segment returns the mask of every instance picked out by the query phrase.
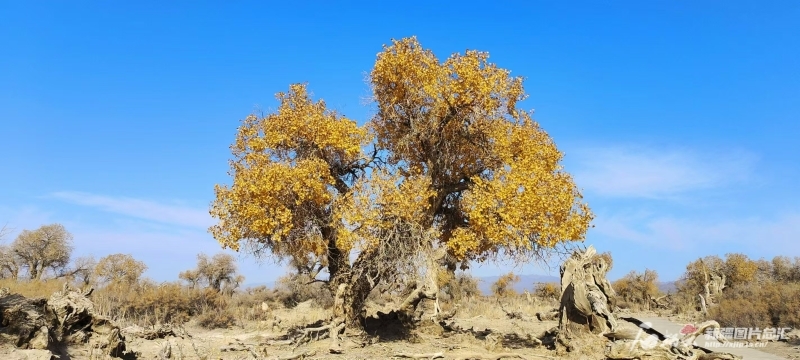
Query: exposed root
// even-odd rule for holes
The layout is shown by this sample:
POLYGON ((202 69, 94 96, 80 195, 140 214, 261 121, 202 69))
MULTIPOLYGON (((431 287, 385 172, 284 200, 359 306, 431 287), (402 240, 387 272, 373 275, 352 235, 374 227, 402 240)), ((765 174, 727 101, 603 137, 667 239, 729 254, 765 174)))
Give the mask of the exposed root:
MULTIPOLYGON (((461 354, 454 358, 458 360, 484 360, 517 359, 528 359, 521 354, 511 353, 486 354, 472 353, 467 353, 465 354, 461 354)), ((393 357, 399 358, 420 359, 432 359, 445 358, 444 352, 437 352, 435 353, 421 353, 417 354, 399 353, 393 355, 393 357)), ((552 357, 540 355, 526 355, 538 358, 549 359, 557 359, 552 357)))
MULTIPOLYGON (((716 321, 710 320, 699 325, 691 332, 680 337, 672 336, 666 337, 653 329, 645 329, 647 333, 656 337, 654 343, 646 344, 647 340, 624 341, 620 340, 613 342, 605 354, 608 359, 633 359, 646 358, 696 360, 731 360, 742 359, 738 356, 726 353, 709 352, 693 345, 694 340, 709 328, 719 329, 720 325, 716 321)), ((630 318, 624 319, 636 323, 641 327, 641 320, 630 318)), ((717 339, 724 343, 725 339, 718 335, 717 339)))
POLYGON ((317 341, 331 337, 336 342, 338 342, 338 335, 344 328, 344 322, 336 321, 323 326, 309 327, 297 330, 297 334, 294 336, 288 335, 293 338, 291 340, 295 345, 295 349, 301 345, 310 341, 317 341))
POLYGON ((126 354, 125 339, 120 330, 110 319, 96 313, 92 302, 89 298, 92 292, 92 288, 82 291, 71 287, 65 282, 63 289, 54 293, 47 299, 40 298, 30 299, 18 294, 12 294, 6 289, 0 291, 0 323, 3 332, 13 338, 16 347, 51 351, 65 354, 69 345, 87 344, 107 355, 120 357, 126 354))
POLYGON ((466 328, 460 326, 455 323, 455 321, 442 321, 438 324, 440 324, 444 330, 453 332, 466 334, 470 334, 479 339, 484 339, 488 335, 494 332, 492 329, 486 328, 484 329, 472 327, 466 328))

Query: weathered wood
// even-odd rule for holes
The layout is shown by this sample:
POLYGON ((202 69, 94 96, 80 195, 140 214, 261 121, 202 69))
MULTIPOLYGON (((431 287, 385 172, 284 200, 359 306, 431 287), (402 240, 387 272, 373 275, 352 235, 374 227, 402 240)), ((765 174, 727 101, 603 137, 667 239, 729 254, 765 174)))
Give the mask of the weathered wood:
POLYGON ((593 246, 589 246, 585 251, 575 251, 570 258, 565 261, 560 268, 561 282, 562 287, 559 311, 559 335, 563 340, 570 336, 572 332, 603 334, 614 331, 617 325, 616 319, 611 310, 613 299, 616 295, 610 283, 606 278, 608 265, 603 257, 597 255, 593 246))
POLYGON ((62 354, 68 345, 90 343, 92 347, 100 349, 105 353, 112 356, 122 356, 125 349, 124 337, 120 334, 120 329, 108 319, 95 313, 92 302, 88 297, 91 293, 91 289, 82 292, 71 288, 65 283, 63 290, 52 294, 49 299, 37 298, 30 299, 18 294, 12 294, 7 291, 0 291, 0 325, 4 326, 0 331, 16 337, 15 345, 19 348, 48 350, 62 354))
MULTIPOLYGON (((653 334, 638 336, 633 340, 622 340, 614 341, 607 349, 605 358, 618 360, 627 359, 678 360, 734 360, 742 358, 728 353, 714 352, 709 352, 693 345, 696 338, 706 333, 707 329, 714 328, 718 331, 720 326, 716 321, 710 320, 699 325, 689 332, 679 337, 675 336, 666 337, 660 333, 650 330, 653 334)), ((641 325, 641 321, 631 318, 625 319, 641 325)), ((724 342, 724 337, 718 336, 717 340, 724 342)))

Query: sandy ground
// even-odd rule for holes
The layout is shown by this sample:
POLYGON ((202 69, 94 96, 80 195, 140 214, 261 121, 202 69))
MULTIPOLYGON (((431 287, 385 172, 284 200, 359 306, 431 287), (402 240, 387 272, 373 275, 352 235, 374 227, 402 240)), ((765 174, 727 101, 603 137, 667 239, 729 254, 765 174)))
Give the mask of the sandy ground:
MULTIPOLYGON (((454 325, 461 329, 473 329, 471 333, 446 332, 440 326, 429 321, 401 339, 394 338, 391 333, 382 337, 347 334, 341 342, 342 353, 332 354, 329 350, 330 340, 312 341, 297 347, 274 340, 291 328, 324 320, 328 315, 326 311, 315 307, 310 303, 303 303, 292 309, 273 309, 266 320, 245 322, 227 329, 204 329, 191 322, 175 329, 178 335, 152 341, 127 335, 127 346, 136 352, 136 359, 160 359, 159 354, 166 346, 171 349, 170 359, 226 360, 241 359, 285 359, 304 354, 306 359, 382 359, 395 358, 400 354, 442 354, 444 359, 477 358, 496 358, 499 354, 520 355, 526 359, 603 359, 603 341, 579 347, 573 352, 559 354, 534 340, 557 325, 557 321, 538 321, 534 313, 551 309, 551 304, 527 304, 523 301, 511 302, 502 309, 491 302, 480 300, 465 305, 454 317, 454 325), (519 311, 524 319, 511 319, 505 310, 519 311)), ((800 343, 795 342, 774 342, 759 350, 740 355, 752 360, 800 359, 800 343)), ((655 328, 664 331, 677 331, 688 321, 656 313, 626 313, 619 316, 629 316, 653 322, 655 328)), ((47 356, 33 351, 19 351, 8 343, 0 348, 0 360, 48 360, 47 356)), ((69 349, 69 356, 58 359, 105 359, 89 349, 77 347, 69 349)), ((639 329, 621 319, 620 323, 634 333, 639 329)), ((368 329, 386 334, 385 329, 368 329)))

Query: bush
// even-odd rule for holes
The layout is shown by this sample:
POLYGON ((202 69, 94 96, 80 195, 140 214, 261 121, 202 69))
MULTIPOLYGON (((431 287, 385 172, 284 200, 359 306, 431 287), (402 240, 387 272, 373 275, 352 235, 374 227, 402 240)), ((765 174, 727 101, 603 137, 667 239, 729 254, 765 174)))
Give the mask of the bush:
MULTIPOLYGON (((456 303, 468 298, 471 298, 475 296, 480 295, 480 291, 477 280, 470 275, 465 273, 461 273, 454 276, 450 275, 446 275, 447 282, 440 286, 440 291, 444 294, 451 300, 456 303)), ((444 277, 440 276, 440 280, 444 277)), ((451 274, 448 271, 447 274, 451 274)))
POLYGON ((561 291, 559 283, 540 283, 535 286, 534 295, 540 298, 544 299, 548 299, 553 298, 558 299, 561 295, 561 291))
POLYGON ((709 311, 709 317, 719 322, 722 327, 757 327, 762 328, 770 326, 769 310, 765 303, 758 301, 758 299, 751 299, 735 298, 733 299, 724 299, 717 305, 712 307, 709 311))
POLYGON ((492 285, 492 292, 495 296, 500 297, 505 297, 512 296, 517 294, 513 287, 520 280, 519 276, 512 273, 507 274, 502 276, 492 285))
POLYGON ((325 309, 332 307, 334 302, 333 296, 326 286, 320 282, 314 282, 307 274, 291 274, 279 278, 277 287, 279 300, 288 308, 292 308, 298 304, 312 299, 316 305, 325 309))
POLYGON ((236 321, 234 315, 228 310, 224 310, 222 311, 211 311, 204 313, 197 318, 197 323, 202 327, 207 329, 224 328, 228 328, 234 325, 236 321))
POLYGON ((743 284, 729 291, 724 292, 717 305, 712 306, 709 310, 708 317, 719 321, 722 326, 747 327, 790 327, 795 328, 800 327, 800 313, 796 310, 800 308, 800 284, 790 283, 770 282, 763 284, 743 284))

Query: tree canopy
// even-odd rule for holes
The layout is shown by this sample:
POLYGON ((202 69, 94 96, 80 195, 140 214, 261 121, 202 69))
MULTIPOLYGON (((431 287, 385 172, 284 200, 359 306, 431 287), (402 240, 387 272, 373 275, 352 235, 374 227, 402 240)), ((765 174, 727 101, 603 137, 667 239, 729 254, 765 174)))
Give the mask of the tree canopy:
POLYGON ((16 269, 11 272, 15 277, 20 269, 26 269, 31 280, 40 280, 48 269, 56 272, 64 268, 68 265, 72 251, 72 235, 60 224, 41 225, 37 230, 23 230, 10 246, 10 260, 3 256, 3 266, 10 270, 12 266, 5 260, 16 262, 16 269))

